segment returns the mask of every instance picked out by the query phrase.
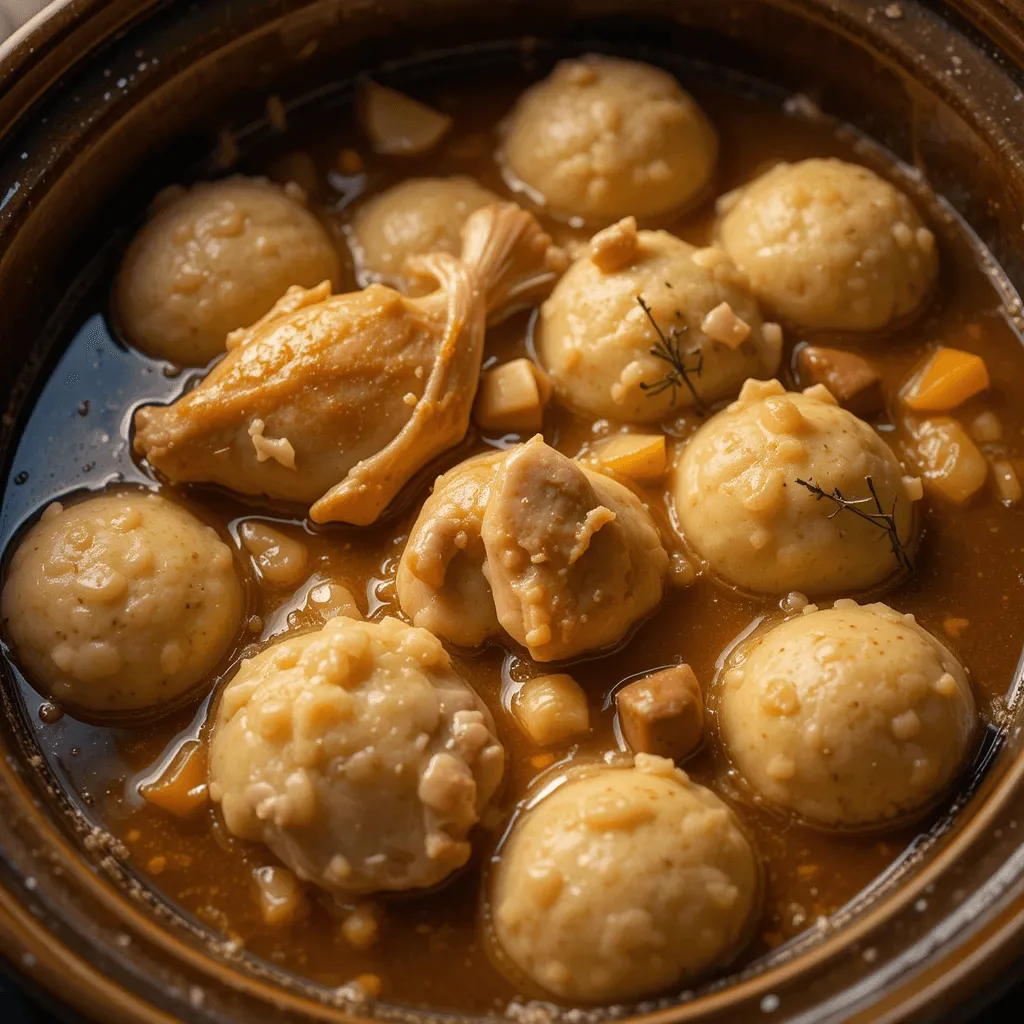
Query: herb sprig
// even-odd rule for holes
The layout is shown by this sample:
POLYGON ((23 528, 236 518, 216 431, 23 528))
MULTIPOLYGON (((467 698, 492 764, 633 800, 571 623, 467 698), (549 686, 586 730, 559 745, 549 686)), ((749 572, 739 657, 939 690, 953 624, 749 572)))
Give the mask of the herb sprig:
POLYGON ((690 376, 700 377, 703 367, 703 354, 699 349, 683 352, 681 342, 688 329, 686 325, 673 325, 666 333, 655 320, 650 306, 640 294, 636 299, 659 339, 650 350, 650 354, 668 365, 664 377, 652 383, 640 382, 640 388, 651 398, 671 389, 671 405, 675 404, 677 393, 682 387, 686 387, 692 396, 695 409, 701 414, 706 410, 690 376), (687 365, 687 357, 696 356, 696 363, 687 365))
POLYGON ((846 499, 837 486, 829 493, 814 482, 798 479, 794 482, 810 491, 819 500, 828 500, 837 506, 829 517, 831 519, 846 510, 881 529, 887 534, 893 554, 901 568, 907 571, 912 571, 914 567, 906 546, 900 537, 895 518, 898 496, 894 496, 891 511, 887 512, 881 502, 871 476, 867 475, 865 480, 871 496, 858 499, 846 499), (866 510, 865 505, 873 507, 873 511, 866 510))

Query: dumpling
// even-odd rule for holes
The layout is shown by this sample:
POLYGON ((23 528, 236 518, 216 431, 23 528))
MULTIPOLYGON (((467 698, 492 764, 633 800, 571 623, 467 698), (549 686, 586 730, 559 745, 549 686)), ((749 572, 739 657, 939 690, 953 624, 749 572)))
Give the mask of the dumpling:
POLYGON ((633 768, 591 767, 566 775, 559 786, 529 803, 515 822, 495 863, 489 916, 499 964, 511 960, 513 977, 522 972, 532 983, 565 1001, 615 1003, 660 993, 712 967, 723 967, 749 937, 761 893, 758 861, 733 812, 709 790, 697 784, 665 758, 639 753, 633 768))
POLYGON ((203 365, 224 352, 227 333, 264 317, 290 286, 312 287, 325 279, 335 286, 340 282, 340 258, 324 227, 302 204, 264 179, 236 176, 220 181, 199 183, 166 199, 131 242, 119 271, 114 290, 114 312, 130 342, 149 354, 182 365, 203 365))
POLYGON ((700 108, 671 75, 648 64, 593 54, 560 62, 546 79, 524 92, 503 127, 505 141, 500 155, 510 187, 524 192, 555 217, 607 223, 628 215, 645 218, 677 211, 702 197, 714 172, 718 149, 716 133, 700 108))
POLYGON ((964 762, 977 725, 976 707, 966 672, 951 652, 913 619, 882 604, 861 605, 842 599, 832 608, 806 612, 751 636, 734 649, 720 674, 717 717, 724 747, 746 781, 765 799, 814 823, 830 826, 873 826, 925 808, 950 784, 964 762))
POLYGON ((370 623, 339 615, 317 631, 279 641, 243 664, 220 698, 210 742, 210 796, 220 807, 228 831, 244 839, 265 844, 300 878, 329 891, 346 895, 425 888, 436 885, 467 862, 472 850, 468 835, 492 800, 504 773, 504 753, 487 708, 455 671, 441 643, 429 633, 389 617, 370 623))
POLYGON ((878 330, 916 311, 929 295, 939 272, 936 240, 907 196, 867 168, 834 159, 810 159, 794 164, 780 164, 719 201, 718 240, 736 263, 749 276, 751 288, 769 310, 791 322, 814 329, 863 331, 878 330))
POLYGON ((490 486, 507 452, 498 451, 482 454, 460 463, 437 479, 416 520, 401 558, 396 580, 397 592, 402 609, 415 625, 463 646, 479 646, 486 638, 502 634, 489 584, 483 570, 486 554, 481 533, 483 516, 490 496, 490 486))
POLYGON ((16 660, 36 687, 62 706, 99 715, 153 710, 178 703, 195 689, 223 658, 240 630, 244 608, 243 591, 231 551, 214 530, 180 506, 155 495, 131 492, 96 495, 66 507, 53 503, 17 545, 3 591, 3 614, 16 660))
POLYGON ((641 502, 627 487, 560 454, 538 437, 505 453, 489 454, 467 461, 440 478, 414 525, 398 573, 398 592, 402 609, 418 625, 428 625, 437 634, 458 643, 472 645, 505 631, 537 661, 561 660, 612 645, 656 607, 661 597, 669 559, 653 521, 641 502))
MULTIPOLYGON (((376 279, 408 291, 404 265, 409 257, 438 251, 458 255, 461 245, 461 232, 467 218, 475 210, 501 200, 497 195, 468 176, 453 176, 448 178, 417 178, 407 179, 368 200, 358 208, 351 225, 352 249, 363 284, 376 279)), ((414 288, 424 283, 413 279, 414 288)))
POLYGON ((763 322, 756 300, 751 296, 744 278, 720 249, 696 249, 665 231, 637 231, 634 218, 627 218, 593 237, 589 251, 572 264, 542 307, 534 334, 537 353, 561 401, 594 416, 636 422, 656 422, 691 407, 734 397, 748 376, 773 376, 781 359, 782 335, 778 325, 763 322))
POLYGON ((706 422, 687 443, 674 470, 671 485, 676 517, 685 540, 708 565, 711 572, 748 591, 783 594, 796 590, 810 595, 862 591, 904 571, 916 540, 915 501, 921 497, 920 481, 907 478, 889 446, 870 426, 840 406, 822 384, 801 393, 787 393, 779 381, 750 381, 745 384, 738 400, 706 422), (896 537, 879 520, 871 521, 810 489, 821 488, 827 495, 836 490, 865 514, 892 514, 896 537))
POLYGON ((510 203, 478 209, 466 223, 462 260, 441 252, 418 258, 418 268, 438 281, 438 290, 414 300, 377 284, 355 293, 331 297, 327 282, 312 290, 292 288, 265 318, 228 338, 229 353, 200 384, 167 407, 147 406, 135 414, 135 449, 172 482, 213 482, 243 493, 310 504, 314 522, 373 523, 413 474, 461 439, 467 429, 480 370, 487 305, 509 308, 544 296, 556 277, 559 254, 531 216, 510 203))

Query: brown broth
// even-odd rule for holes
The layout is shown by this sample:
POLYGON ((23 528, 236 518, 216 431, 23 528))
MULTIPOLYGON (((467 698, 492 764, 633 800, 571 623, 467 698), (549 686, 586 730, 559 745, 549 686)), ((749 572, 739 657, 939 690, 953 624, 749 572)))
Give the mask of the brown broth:
MULTIPOLYGON (((625 678, 683 659, 708 686, 721 653, 756 617, 777 611, 777 600, 752 598, 701 577, 687 589, 670 590, 659 611, 616 650, 569 668, 590 695, 594 733, 578 745, 538 750, 518 731, 506 708, 517 684, 542 670, 523 653, 491 645, 477 652, 453 651, 460 669, 493 711, 510 759, 498 820, 478 832, 474 864, 435 893, 377 899, 382 924, 379 942, 368 951, 353 950, 341 934, 341 912, 325 898, 313 898, 307 919, 275 931, 261 921, 250 871, 273 860, 263 848, 231 839, 211 808, 184 822, 142 800, 136 786, 202 728, 208 700, 145 726, 118 728, 89 725, 51 712, 23 681, 20 693, 45 758, 91 817, 125 843, 135 869, 170 901, 214 929, 239 938, 251 953, 333 988, 361 974, 378 975, 386 1001, 475 1013, 504 1006, 520 993, 489 961, 478 927, 483 866, 530 781, 562 759, 592 757, 618 748, 608 696, 625 678)), ((158 484, 129 456, 130 411, 146 400, 168 400, 186 383, 161 365, 115 345, 100 314, 85 322, 46 386, 25 430, 3 503, 5 536, 59 494, 118 481, 161 487, 233 537, 239 520, 256 514, 308 545, 314 578, 348 584, 372 617, 398 613, 393 578, 408 529, 435 473, 480 448, 518 440, 472 436, 412 488, 402 511, 372 529, 312 528, 284 513, 202 488, 177 489, 158 484)), ((970 625, 951 643, 969 668, 986 717, 994 722, 1024 644, 1024 619, 1017 613, 1024 585, 1024 510, 1001 506, 992 484, 966 509, 927 501, 925 534, 914 575, 884 597, 941 636, 947 617, 966 618, 970 625)), ((737 785, 721 752, 709 741, 684 767, 737 806, 763 858, 766 886, 763 916, 743 963, 793 937, 870 885, 929 824, 928 820, 877 836, 829 834, 812 830, 759 806, 737 785)), ((900 386, 927 349, 941 342, 982 353, 995 386, 957 413, 964 422, 991 408, 1003 422, 1006 454, 1019 461, 1024 452, 1024 405, 1006 390, 1012 381, 1024 381, 1024 352, 968 233, 937 204, 925 202, 941 242, 942 283, 928 312, 893 337, 863 340, 817 335, 823 343, 859 349, 881 368, 891 409, 900 386)), ((301 161, 314 168, 313 199, 342 246, 350 204, 409 175, 471 174, 497 192, 506 192, 492 158, 494 126, 524 83, 515 81, 423 96, 455 115, 456 128, 434 154, 408 161, 372 156, 345 114, 333 113, 328 130, 286 139, 297 146, 242 168, 288 178, 301 161), (343 177, 337 155, 345 147, 356 148, 367 162, 364 174, 343 177)), ((879 153, 825 121, 789 115, 766 102, 688 82, 719 129, 723 156, 715 191, 723 193, 778 159, 833 155, 881 166, 879 153)), ((243 648, 298 627, 308 581, 295 594, 260 588, 250 572, 249 597, 255 631, 243 634, 223 671, 235 665, 243 648)), ((617 425, 591 422, 553 404, 546 413, 544 436, 569 456, 617 425)), ((521 315, 488 335, 486 360, 499 361, 529 352, 530 317, 521 315)), ((660 224, 694 243, 707 243, 713 225, 712 201, 685 218, 660 224)), ((665 427, 673 437, 686 438, 698 421, 691 414, 665 427)), ((792 386, 789 355, 808 335, 789 330, 784 376, 792 386)), ((547 222, 560 242, 583 237, 585 233, 547 222)), ((667 522, 664 494, 655 488, 644 495, 667 522)), ((898 442, 891 419, 875 424, 898 442)))

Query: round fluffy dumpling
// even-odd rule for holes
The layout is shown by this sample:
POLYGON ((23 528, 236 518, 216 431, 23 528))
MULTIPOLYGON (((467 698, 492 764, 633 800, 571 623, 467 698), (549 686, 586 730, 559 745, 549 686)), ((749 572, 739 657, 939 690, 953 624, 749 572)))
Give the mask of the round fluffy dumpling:
POLYGON ((777 325, 762 323, 760 311, 743 278, 720 249, 696 249, 665 231, 638 231, 631 217, 594 236, 590 252, 575 260, 542 306, 535 334, 536 351, 561 400, 593 416, 637 422, 656 422, 695 405, 694 391, 704 405, 735 396, 748 376, 771 376, 778 370, 783 336, 777 325), (666 346, 678 355, 694 392, 677 375, 674 386, 667 386, 675 368, 665 360, 666 346))
POLYGON ((919 483, 906 477, 890 448, 870 426, 840 406, 821 384, 800 393, 787 393, 779 381, 747 381, 738 400, 706 422, 686 445, 674 470, 671 486, 677 521, 685 539, 713 573, 748 591, 783 594, 796 591, 814 595, 867 589, 898 573, 913 548, 916 535, 915 500, 920 497, 919 483), (899 541, 896 553, 888 530, 816 495, 799 481, 839 494, 865 512, 877 512, 869 487, 869 477, 884 513, 892 513, 899 541))
POLYGON ((667 759, 638 753, 634 768, 597 768, 572 776, 521 814, 505 842, 494 871, 490 918, 499 961, 506 958, 535 984, 565 1001, 610 1003, 658 993, 695 974, 728 961, 748 937, 759 896, 758 862, 733 813, 710 791, 694 783, 667 759))
POLYGON ((213 530, 181 507, 155 495, 131 492, 93 497, 65 508, 55 502, 17 546, 3 592, 3 612, 17 661, 37 688, 63 706, 97 715, 148 710, 175 703, 201 683, 223 657, 240 629, 244 596, 230 549, 213 530))
POLYGON ((527 648, 532 659, 543 662, 570 658, 613 645, 656 607, 662 596, 669 559, 650 513, 629 489, 605 475, 590 471, 548 446, 539 436, 509 453, 493 480, 480 531, 487 557, 484 570, 491 587, 498 620, 513 639, 527 648))
POLYGON ((402 611, 417 625, 462 646, 478 646, 489 637, 501 634, 490 586, 483 570, 486 554, 481 533, 483 516, 490 496, 490 486, 507 452, 497 451, 476 456, 457 465, 437 479, 416 520, 401 558, 396 579, 397 592, 402 611))
POLYGON ((830 826, 874 826, 925 808, 949 785, 962 766, 976 728, 976 707, 966 672, 950 651, 908 616, 879 603, 863 606, 843 599, 831 609, 810 611, 756 634, 736 648, 724 666, 719 683, 718 720, 725 749, 748 784, 771 803, 795 812, 809 822, 830 826))
POLYGON ((768 309, 789 321, 812 329, 866 331, 881 329, 917 310, 930 293, 938 273, 937 242, 908 197, 869 169, 834 159, 809 159, 792 165, 783 163, 720 200, 719 241, 738 266, 749 275, 751 288, 768 309))
POLYGON ((242 839, 263 842, 299 877, 332 892, 349 895, 435 886, 468 861, 471 851, 468 835, 493 797, 503 774, 504 753, 487 709, 455 671, 441 643, 431 634, 390 617, 368 623, 339 615, 320 630, 280 641, 244 663, 221 697, 211 740, 210 795, 220 805, 227 828, 242 839))
POLYGON ((654 217, 688 206, 704 194, 715 168, 718 146, 715 131, 692 97, 683 90, 672 75, 646 64, 597 55, 561 61, 547 78, 523 93, 504 126, 504 144, 501 156, 509 186, 523 191, 557 217, 607 223, 625 216, 654 217))
POLYGON ((265 180, 236 176, 221 181, 200 183, 167 197, 135 237, 125 254, 115 286, 115 312, 129 341, 147 353, 180 365, 203 365, 224 352, 226 335, 263 317, 292 284, 309 288, 327 279, 336 287, 340 280, 340 259, 324 227, 302 204, 265 180))
POLYGON ((352 246, 357 266, 364 280, 378 280, 394 285, 405 285, 404 268, 407 257, 442 251, 457 256, 461 250, 461 230, 469 214, 486 205, 501 201, 497 195, 465 175, 446 178, 408 179, 371 198, 359 207, 352 223, 352 246))

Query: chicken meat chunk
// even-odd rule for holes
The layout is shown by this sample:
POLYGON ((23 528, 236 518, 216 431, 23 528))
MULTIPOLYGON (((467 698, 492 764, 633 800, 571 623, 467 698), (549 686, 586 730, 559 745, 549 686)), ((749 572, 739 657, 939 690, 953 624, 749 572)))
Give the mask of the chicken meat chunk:
POLYGON ((331 296, 328 281, 312 289, 290 288, 266 317, 228 336, 228 353, 201 384, 168 406, 146 406, 135 415, 135 449, 172 482, 216 483, 240 493, 311 504, 310 517, 317 522, 341 521, 362 525, 374 522, 404 485, 421 468, 461 439, 467 428, 480 371, 487 310, 508 310, 538 301, 552 287, 563 258, 531 215, 512 204, 494 204, 475 212, 464 226, 462 259, 438 252, 410 261, 412 271, 433 277, 439 287, 423 298, 408 298, 385 286, 374 284, 359 292, 331 296))
POLYGON ((398 575, 399 603, 413 622, 457 643, 475 644, 504 631, 539 661, 560 660, 613 645, 659 603, 669 559, 654 523, 639 499, 624 485, 557 452, 538 437, 505 453, 472 459, 441 477, 413 528, 398 575))
POLYGON ((462 646, 478 646, 487 638, 501 633, 489 584, 483 572, 486 553, 481 535, 482 521, 490 494, 490 486, 507 452, 499 451, 474 457, 459 464, 438 478, 415 523, 399 566, 396 582, 401 606, 415 624, 462 646))

